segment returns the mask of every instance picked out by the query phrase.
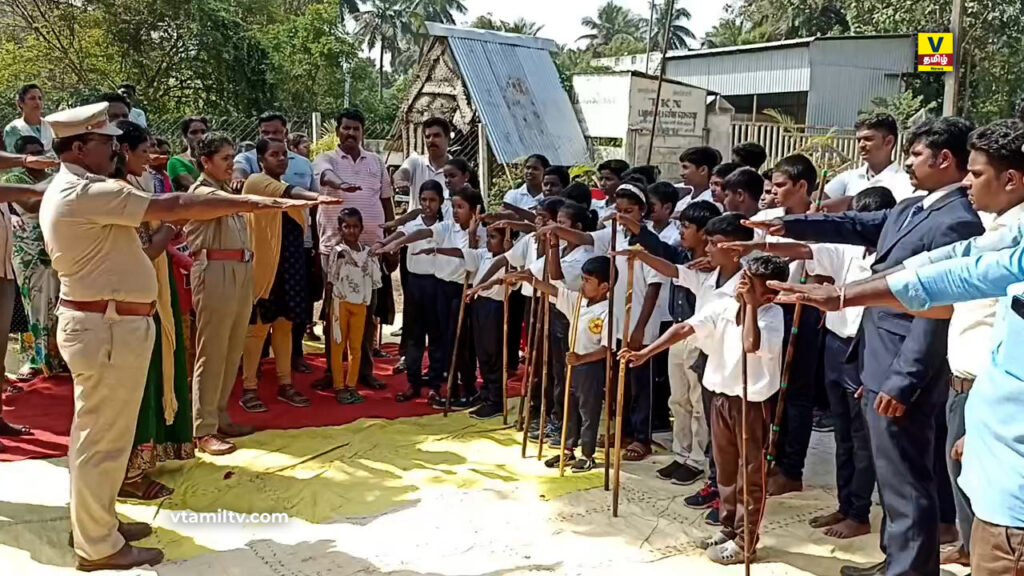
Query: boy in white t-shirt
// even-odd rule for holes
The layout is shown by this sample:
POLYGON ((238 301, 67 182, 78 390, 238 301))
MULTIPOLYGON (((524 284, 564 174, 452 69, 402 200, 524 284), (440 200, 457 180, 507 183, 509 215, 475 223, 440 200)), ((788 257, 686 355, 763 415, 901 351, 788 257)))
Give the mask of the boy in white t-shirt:
POLYGON ((777 256, 762 255, 748 259, 741 279, 737 286, 735 299, 722 299, 706 307, 685 323, 678 324, 652 344, 637 352, 625 350, 619 357, 633 365, 641 364, 679 340, 693 337, 709 358, 702 384, 712 392, 711 410, 715 460, 717 465, 719 490, 721 494, 721 532, 699 543, 711 560, 720 564, 743 563, 745 553, 752 561, 756 555, 757 534, 762 514, 764 451, 767 440, 772 412, 768 400, 780 389, 783 328, 782 310, 772 303, 776 292, 765 285, 769 280, 784 281, 788 276, 788 266, 777 256), (742 469, 746 467, 747 505, 743 505, 742 469), (750 533, 750 541, 743 540, 745 524, 750 533), (741 434, 745 424, 746 438, 741 434))

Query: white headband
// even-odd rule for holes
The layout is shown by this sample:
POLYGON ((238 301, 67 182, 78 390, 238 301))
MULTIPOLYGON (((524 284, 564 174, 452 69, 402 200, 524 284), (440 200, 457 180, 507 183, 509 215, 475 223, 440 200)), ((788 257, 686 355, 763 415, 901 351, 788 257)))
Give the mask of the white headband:
POLYGON ((645 192, 639 187, 630 183, 623 183, 616 189, 616 193, 617 192, 625 190, 637 196, 646 207, 647 201, 647 197, 645 192))

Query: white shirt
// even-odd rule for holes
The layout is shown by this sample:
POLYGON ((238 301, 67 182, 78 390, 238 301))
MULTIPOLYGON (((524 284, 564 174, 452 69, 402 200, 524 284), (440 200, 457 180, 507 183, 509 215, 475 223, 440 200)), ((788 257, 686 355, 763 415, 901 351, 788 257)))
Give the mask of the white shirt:
POLYGON ((715 202, 712 191, 710 188, 702 192, 695 198, 692 195, 692 188, 684 185, 677 185, 677 188, 680 188, 681 194, 681 198, 676 204, 674 209, 673 216, 679 216, 684 208, 691 203, 703 200, 711 202, 721 209, 723 208, 721 204, 715 202), (685 191, 685 195, 682 194, 685 191))
POLYGON ((592 246, 582 245, 578 246, 568 253, 562 252, 562 256, 560 262, 563 278, 558 283, 573 291, 581 291, 583 286, 582 268, 586 261, 595 255, 592 246))
MULTIPOLYGON (((872 276, 871 266, 876 258, 874 254, 869 255, 864 247, 838 244, 809 244, 814 259, 806 262, 806 267, 808 274, 829 276, 833 278, 836 286, 843 286, 872 276)), ((841 338, 851 338, 855 336, 861 323, 864 307, 850 307, 842 310, 826 313, 825 326, 841 338)))
MULTIPOLYGON (((511 267, 518 269, 529 269, 533 263, 538 261, 536 237, 535 233, 530 233, 522 236, 505 254, 505 257, 511 267)), ((521 294, 526 297, 532 297, 534 293, 533 287, 528 283, 521 283, 520 288, 521 294)))
MULTIPOLYGON (((695 343, 709 356, 703 378, 703 385, 710 391, 742 398, 743 377, 742 370, 743 341, 741 325, 737 322, 740 305, 735 299, 723 299, 698 312, 687 322, 695 331, 695 343)), ((774 304, 766 304, 758 309, 758 325, 760 332, 760 350, 747 356, 747 399, 757 403, 766 400, 780 389, 782 346, 784 327, 782 308, 774 304)))
MULTIPOLYGON (((475 286, 483 282, 483 277, 486 272, 495 258, 486 248, 481 248, 473 249, 464 247, 462 251, 465 262, 466 269, 474 273, 473 284, 475 286)), ((477 297, 483 297, 498 301, 504 301, 504 286, 499 284, 479 293, 477 297)), ((492 278, 501 278, 504 272, 500 269, 492 278)), ((439 258, 447 258, 452 259, 449 256, 439 255, 439 258)))
POLYGON ((139 125, 144 128, 148 127, 147 126, 147 118, 145 112, 140 108, 136 107, 132 107, 129 113, 129 120, 134 123, 139 125))
MULTIPOLYGON (((947 355, 952 374, 967 379, 975 379, 990 362, 992 351, 992 333, 998 307, 998 299, 984 299, 954 304, 949 326, 947 355)), ((1019 204, 994 219, 986 219, 986 234, 996 233, 1024 219, 1024 204, 1019 204)))
MULTIPOLYGON (((656 321, 660 323, 665 322, 669 322, 673 320, 670 310, 671 292, 668 285, 670 279, 662 276, 662 280, 663 288, 659 294, 658 303, 652 316, 652 322, 656 321)), ((657 233, 660 240, 670 245, 677 247, 681 246, 681 225, 678 220, 672 219, 660 233, 654 230, 653 224, 648 223, 648 228, 657 233)))
MULTIPOLYGON (((638 324, 648 285, 653 284, 663 284, 664 278, 641 261, 634 261, 630 324, 628 333, 632 334, 638 324)), ((616 259, 616 282, 614 290, 613 315, 613 333, 617 339, 622 337, 625 312, 625 303, 627 275, 627 258, 619 255, 616 259)), ((589 233, 594 243, 593 249, 596 254, 606 254, 611 243, 611 227, 589 233)), ((660 326, 655 312, 645 327, 643 343, 648 345, 658 337, 660 326)), ((629 248, 628 239, 624 233, 618 233, 616 240, 616 250, 625 250, 629 248)))
MULTIPOLYGON (((421 275, 434 275, 437 257, 432 254, 426 254, 416 255, 417 252, 436 247, 436 243, 433 237, 422 240, 408 244, 406 263, 408 272, 421 275)), ((430 228, 424 222, 421 216, 401 226, 399 230, 408 236, 416 231, 430 228)))
POLYGON ((742 276, 742 271, 736 273, 719 287, 719 281, 720 269, 716 269, 710 272, 702 272, 690 269, 683 265, 677 265, 677 276, 672 279, 674 283, 690 290, 695 296, 694 312, 698 312, 720 300, 734 298, 737 285, 742 276))
MULTIPOLYGON (((608 303, 606 299, 593 303, 585 299, 579 307, 579 315, 576 325, 575 345, 571 351, 581 355, 593 352, 607 344, 607 325, 608 303)), ((582 296, 580 292, 559 287, 556 306, 572 323, 576 310, 577 303, 582 296)))
MULTIPOLYGON (((400 167, 408 171, 410 176, 408 184, 409 188, 410 203, 418 197, 422 184, 431 179, 441 184, 443 191, 442 214, 446 220, 452 219, 451 212, 450 192, 447 188, 443 172, 443 165, 439 168, 434 168, 431 164, 428 157, 412 153, 400 167)), ((396 177, 395 185, 402 183, 396 177)), ((450 154, 445 159, 451 159, 450 154)))
MULTIPOLYGON (((749 219, 752 221, 768 221, 776 219, 780 219, 787 215, 785 207, 777 207, 760 211, 749 219)), ((803 275, 805 268, 805 263, 801 260, 789 262, 790 274, 788 281, 790 283, 799 283, 803 275)), ((767 235, 763 230, 755 230, 755 239, 767 242, 791 242, 788 238, 767 235)))
POLYGON ((844 172, 825 185, 824 192, 830 198, 836 198, 846 196, 854 196, 868 187, 881 186, 888 188, 898 202, 915 195, 916 191, 903 167, 898 163, 894 162, 877 174, 872 174, 867 164, 862 165, 861 167, 844 172))
MULTIPOLYGON (((452 220, 444 220, 436 223, 430 228, 435 246, 441 248, 453 248, 464 249, 469 248, 469 238, 467 230, 463 230, 461 226, 452 220)), ((462 283, 467 270, 464 259, 440 256, 435 260, 434 275, 443 281, 462 283)), ((478 244, 486 240, 486 233, 483 227, 477 228, 478 244)))
POLYGON ((332 293, 335 300, 356 304, 368 305, 372 298, 372 291, 382 285, 381 270, 376 257, 370 256, 368 246, 360 244, 359 250, 354 250, 343 242, 336 245, 332 250, 329 262, 329 271, 328 278, 332 286, 332 293))
POLYGON ((529 191, 525 183, 518 188, 506 192, 502 202, 511 204, 525 210, 534 210, 543 197, 543 193, 539 193, 534 197, 529 191))
POLYGON ((13 153, 13 148, 16 138, 12 142, 9 136, 10 132, 15 131, 22 136, 37 136, 43 144, 44 152, 51 152, 54 137, 51 126, 45 119, 41 119, 38 128, 38 132, 25 122, 23 118, 16 118, 7 125, 4 129, 4 133, 5 143, 8 147, 8 152, 13 153))

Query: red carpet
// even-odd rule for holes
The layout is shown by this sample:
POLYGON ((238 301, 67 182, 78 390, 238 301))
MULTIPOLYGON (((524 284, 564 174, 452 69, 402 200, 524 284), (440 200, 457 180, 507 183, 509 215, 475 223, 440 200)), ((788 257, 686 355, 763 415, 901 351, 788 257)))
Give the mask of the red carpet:
MULTIPOLYGON (((272 359, 264 360, 260 385, 261 398, 270 410, 266 413, 250 414, 241 409, 237 401, 241 391, 240 378, 229 401, 228 410, 233 420, 254 426, 257 430, 331 426, 343 425, 361 418, 378 418, 391 419, 437 413, 422 399, 406 403, 395 403, 394 396, 407 388, 405 374, 393 375, 391 370, 398 358, 375 360, 375 375, 387 384, 387 389, 380 391, 360 390, 367 402, 356 405, 338 405, 332 397, 313 392, 309 385, 324 372, 325 360, 322 355, 307 355, 307 359, 314 368, 313 374, 293 374, 294 385, 311 399, 312 405, 306 408, 297 408, 276 399, 276 376, 272 359)), ((5 421, 33 428, 29 436, 15 438, 5 437, 1 439, 4 449, 0 454, 0 461, 13 461, 32 458, 48 458, 65 456, 67 452, 73 405, 71 377, 59 376, 35 381, 25 386, 25 393, 3 397, 5 421)), ((397 357, 396 345, 384 345, 385 351, 397 357)))

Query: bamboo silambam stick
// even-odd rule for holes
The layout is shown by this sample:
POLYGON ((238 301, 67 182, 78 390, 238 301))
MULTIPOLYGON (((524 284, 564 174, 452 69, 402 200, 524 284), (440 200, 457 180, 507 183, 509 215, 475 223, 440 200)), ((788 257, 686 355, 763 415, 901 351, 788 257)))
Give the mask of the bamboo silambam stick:
POLYGON ((533 325, 532 347, 527 350, 529 355, 528 362, 527 379, 525 385, 525 406, 523 414, 523 419, 521 458, 527 458, 527 452, 530 416, 532 400, 532 390, 539 356, 535 350, 542 334, 542 328, 547 311, 539 307, 543 301, 539 292, 535 290, 534 294, 533 307, 537 310, 533 325))
POLYGON ((748 369, 743 330, 745 325, 746 303, 741 301, 739 318, 741 327, 741 363, 742 385, 741 420, 741 434, 740 457, 742 465, 741 469, 742 483, 742 502, 745 515, 743 530, 743 547, 745 576, 750 576, 750 524, 753 519, 749 515, 748 480, 748 456, 747 452, 748 436, 747 423, 748 403, 748 369))
POLYGON ((526 327, 526 345, 525 352, 526 364, 524 372, 524 378, 521 384, 520 393, 519 412, 517 416, 517 421, 516 430, 519 431, 523 430, 526 413, 529 409, 528 400, 528 383, 531 381, 532 375, 533 351, 532 346, 534 338, 533 336, 535 328, 537 310, 536 306, 536 293, 530 296, 530 312, 526 327))
MULTIPOLYGON (((625 381, 628 362, 620 361, 618 375, 616 397, 617 401, 615 413, 615 435, 612 513, 613 517, 617 517, 620 491, 621 455, 621 440, 625 381)), ((627 275, 622 337, 622 347, 628 346, 632 308, 635 255, 631 252, 626 260, 627 270, 627 275)))
MULTIPOLYGON (((503 425, 508 425, 508 342, 509 320, 509 300, 511 287, 507 282, 503 282, 504 287, 503 304, 502 370, 502 409, 503 425)), ((507 263, 504 270, 506 274, 509 269, 507 263)))
MULTIPOLYGON (((537 460, 542 459, 545 440, 546 411, 547 407, 546 394, 549 370, 548 370, 550 330, 550 305, 548 296, 541 293, 541 300, 543 303, 544 314, 542 347, 541 380, 541 407, 539 419, 538 438, 538 449, 537 460)), ((545 264, 542 279, 546 284, 550 281, 548 266, 545 264)))
MULTIPOLYGON (((559 475, 564 477, 565 458, 568 426, 568 422, 570 418, 571 390, 571 382, 573 366, 567 362, 565 382, 565 389, 563 406, 559 464, 559 475)), ((573 318, 569 340, 569 351, 574 352, 577 339, 578 324, 582 301, 584 297, 581 291, 578 296, 573 318)))
MULTIPOLYGON (((605 400, 604 405, 605 409, 604 446, 604 491, 610 491, 610 456, 612 409, 611 395, 612 373, 614 354, 614 330, 608 329, 605 383, 605 400)), ((610 270, 608 299, 610 311, 613 307, 614 303, 614 289, 616 282, 616 275, 617 271, 616 258, 611 253, 616 249, 617 237, 617 220, 613 219, 609 222, 611 233, 611 240, 609 245, 608 254, 611 263, 610 270)), ((609 315, 608 322, 613 321, 609 315)))
POLYGON ((465 311, 466 301, 466 295, 469 283, 470 273, 467 271, 464 275, 462 290, 459 309, 458 320, 454 343, 452 349, 452 355, 447 384, 447 388, 443 415, 446 419, 450 411, 451 397, 454 377, 457 371, 457 356, 465 311))

